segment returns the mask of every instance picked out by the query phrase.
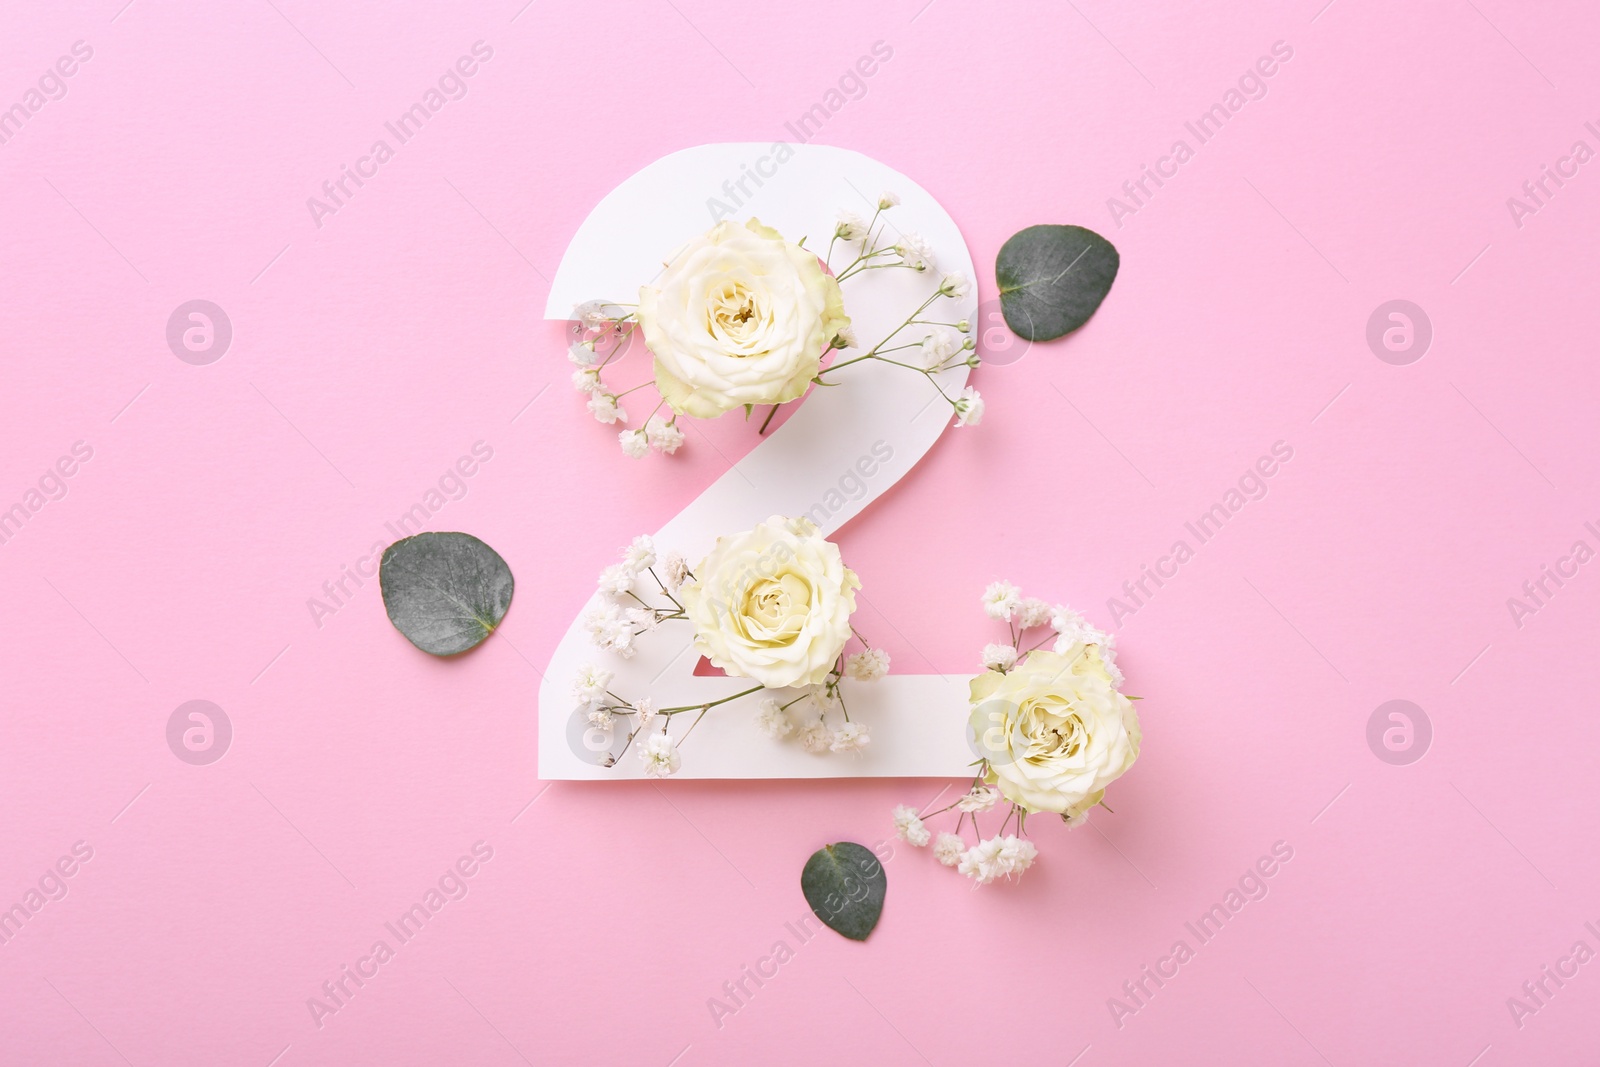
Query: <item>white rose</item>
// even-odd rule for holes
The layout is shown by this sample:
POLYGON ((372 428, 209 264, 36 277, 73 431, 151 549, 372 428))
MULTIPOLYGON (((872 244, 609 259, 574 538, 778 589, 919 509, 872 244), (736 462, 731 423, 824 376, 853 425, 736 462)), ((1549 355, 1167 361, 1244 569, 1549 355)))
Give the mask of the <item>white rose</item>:
POLYGON ((837 546, 823 539, 809 520, 777 516, 745 533, 718 539, 710 554, 693 569, 694 579, 683 584, 679 596, 694 628, 696 649, 729 675, 750 678, 772 689, 824 683, 851 634, 850 621, 860 580, 844 565, 837 546))
POLYGON ((800 397, 820 368, 820 356, 848 322, 839 287, 814 254, 786 241, 778 232, 752 218, 743 227, 726 219, 692 242, 668 265, 657 285, 641 287, 637 318, 654 361, 657 388, 673 410, 698 418, 713 418, 742 405, 780 404, 800 397))
POLYGON ((979 740, 980 751, 990 760, 986 782, 996 787, 1007 800, 1031 811, 1052 811, 1075 820, 1101 801, 1107 785, 1127 771, 1138 756, 1142 733, 1132 702, 1117 691, 1096 646, 1079 643, 1066 654, 1036 650, 1009 673, 987 672, 971 681, 971 724, 979 740))

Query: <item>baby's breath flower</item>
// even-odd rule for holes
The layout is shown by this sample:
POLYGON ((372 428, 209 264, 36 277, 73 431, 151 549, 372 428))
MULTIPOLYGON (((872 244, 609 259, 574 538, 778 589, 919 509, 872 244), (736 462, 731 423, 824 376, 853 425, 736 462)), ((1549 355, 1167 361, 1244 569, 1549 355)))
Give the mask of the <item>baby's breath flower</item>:
POLYGON ((984 412, 984 402, 981 396, 975 388, 967 386, 956 401, 954 405, 958 426, 975 426, 980 423, 984 412))
POLYGON ((587 407, 591 414, 600 422, 606 424, 627 423, 627 413, 618 403, 618 396, 600 390, 590 395, 587 407))
POLYGON ((999 791, 987 786, 978 786, 962 797, 956 802, 956 806, 959 811, 967 813, 980 813, 989 811, 994 807, 999 798, 999 791))
POLYGON ((957 352, 961 351, 961 347, 955 336, 945 329, 940 328, 924 336, 920 344, 923 364, 930 370, 940 370, 957 352))
POLYGON ((964 273, 958 272, 951 272, 943 275, 938 291, 941 295, 955 299, 964 298, 970 291, 970 281, 964 273))
POLYGON ((1003 839, 998 859, 1007 876, 1020 875, 1031 866, 1037 855, 1037 848, 1032 842, 1009 834, 1003 839))
POLYGON ((866 727, 856 722, 846 722, 835 730, 829 748, 835 752, 854 752, 865 748, 871 741, 866 727))
POLYGON ((778 701, 770 697, 765 697, 759 701, 756 723, 759 729, 769 737, 780 740, 793 733, 794 725, 778 701))
POLYGON ((935 857, 940 864, 948 867, 955 866, 960 860, 965 848, 965 842, 961 837, 953 833, 946 831, 939 834, 935 842, 933 851, 935 857))
POLYGON ((591 367, 596 363, 598 358, 593 340, 573 342, 569 347, 568 352, 569 359, 572 363, 581 368, 591 367))
POLYGON ((623 550, 622 567, 632 574, 637 575, 653 566, 657 558, 653 539, 648 535, 639 535, 634 538, 628 547, 623 550))
POLYGON ((845 672, 849 677, 863 681, 871 681, 883 677, 888 671, 890 659, 885 650, 869 648, 847 657, 845 665, 845 672))
POLYGON ((879 210, 887 210, 901 203, 901 198, 897 192, 889 191, 885 191, 879 195, 878 206, 879 210))
POLYGON ((810 723, 803 727, 798 734, 799 743, 809 753, 815 754, 827 751, 832 743, 833 735, 826 725, 819 721, 810 723))
POLYGON ((571 380, 575 390, 585 394, 591 394, 603 388, 598 371, 592 368, 579 368, 572 373, 571 380))
POLYGON ((652 777, 667 777, 679 770, 681 761, 676 749, 676 744, 668 733, 652 733, 638 752, 646 775, 652 777))
POLYGON ((686 558, 680 553, 676 551, 668 551, 663 558, 664 581, 670 591, 676 593, 688 576, 688 564, 686 558))
POLYGON ((662 419, 658 414, 648 420, 644 431, 650 446, 665 454, 673 454, 681 447, 685 439, 684 433, 676 426, 675 419, 669 420, 662 419))
POLYGON ((619 432, 618 437, 620 446, 625 455, 637 459, 646 455, 649 449, 645 431, 641 430, 624 430, 619 432))
POLYGON ((841 210, 838 215, 835 230, 835 236, 841 240, 850 241, 860 240, 866 237, 869 231, 866 222, 855 212, 841 210))
POLYGON ((624 596, 634 589, 637 573, 623 564, 611 564, 604 568, 598 577, 598 586, 601 592, 609 596, 617 597, 624 596))
POLYGON ((613 673, 591 663, 580 668, 572 684, 572 695, 583 705, 597 704, 605 698, 607 689, 613 678, 613 673))
POLYGON ((586 329, 597 330, 604 326, 612 320, 612 306, 602 300, 590 300, 575 306, 574 311, 574 319, 581 323, 586 329))
POLYGON ((617 653, 624 658, 631 658, 635 652, 634 644, 635 632, 634 625, 622 607, 614 602, 607 602, 585 613, 584 622, 591 639, 599 648, 617 653))
POLYGON ((894 250, 904 264, 919 272, 923 272, 936 266, 936 260, 931 246, 918 234, 906 231, 894 246, 894 250))
POLYGON ((1000 580, 989 584, 983 595, 982 601, 985 612, 989 617, 1008 622, 1021 607, 1020 590, 1009 581, 1000 580))
POLYGON ((986 644, 983 650, 983 665, 986 670, 994 670, 1003 672, 1011 670, 1016 664, 1018 652, 1015 646, 1008 644, 986 644))
POLYGON ((892 815, 896 836, 916 847, 923 847, 930 841, 930 833, 915 809, 905 805, 898 805, 893 810, 892 815))
POLYGON ((860 346, 857 334, 852 326, 848 324, 839 328, 833 342, 833 348, 840 349, 856 348, 860 346))
POLYGON ((971 879, 978 885, 986 885, 1004 873, 1000 859, 1003 842, 998 836, 987 840, 981 840, 975 845, 963 852, 959 860, 958 871, 971 879))
POLYGON ((980 424, 985 408, 985 403, 978 391, 973 386, 967 386, 955 400, 953 406, 958 426, 975 425, 980 424))
POLYGON ((1038 598, 1030 598, 1022 599, 1019 611, 1018 620, 1019 628, 1026 629, 1044 625, 1051 620, 1053 609, 1048 603, 1038 598))
POLYGON ((1079 612, 1064 604, 1053 605, 1050 621, 1050 625, 1055 632, 1062 635, 1079 631, 1087 626, 1085 619, 1079 612))
POLYGON ((640 699, 634 703, 633 708, 637 717, 636 728, 642 728, 648 725, 657 714, 657 708, 653 700, 647 697, 640 699))

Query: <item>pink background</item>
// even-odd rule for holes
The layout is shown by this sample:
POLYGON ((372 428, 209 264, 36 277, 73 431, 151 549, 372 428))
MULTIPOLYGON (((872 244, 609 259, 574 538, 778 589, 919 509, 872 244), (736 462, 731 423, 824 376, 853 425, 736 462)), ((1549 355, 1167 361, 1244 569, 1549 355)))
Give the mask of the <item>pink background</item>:
POLYGON ((94 454, 0 551, 6 734, 0 748, 0 907, 18 900, 80 840, 94 855, 0 950, 0 1061, 69 1064, 808 1063, 839 1056, 884 1063, 1577 1064, 1600 1044, 1600 964, 1590 962, 1519 1026, 1506 1003, 1600 921, 1594 702, 1600 576, 1590 564, 1518 627, 1506 603, 1600 521, 1600 464, 1593 447, 1597 178, 1591 163, 1518 227, 1505 203, 1598 120, 1593 14, 1577 3, 1181 3, 1141 16, 1105 0, 992 7, 950 0, 760 8, 723 1, 413 5, 108 1, 12 9, 0 38, 0 107, 18 100, 79 39, 94 55, 1 149, 4 376, 0 397, 0 508, 19 502, 78 440, 94 454), (867 152, 924 183, 963 226, 990 298, 994 252, 1025 224, 1076 221, 1108 234, 1124 256, 1115 291, 1081 334, 974 374, 991 412, 981 429, 947 434, 922 465, 841 534, 875 630, 906 669, 967 672, 993 634, 976 597, 997 576, 1111 622, 1105 605, 1279 439, 1295 457, 1118 632, 1147 735, 1143 758, 1087 829, 1039 826, 1042 861, 1020 884, 973 890, 922 852, 895 846, 884 919, 868 943, 794 938, 802 860, 824 841, 885 839, 893 803, 929 801, 945 781, 542 784, 533 773, 537 673, 600 568, 634 532, 659 526, 755 439, 736 417, 709 426, 676 461, 627 462, 570 391, 558 333, 539 319, 549 274, 592 203, 651 158, 701 141, 776 140, 879 40, 894 54, 816 138, 867 152), (387 623, 374 581, 317 626, 306 606, 480 439, 494 454, 432 524, 484 536, 515 570, 519 591, 500 635, 455 663, 418 654, 387 623), (319 1029, 307 1001, 480 840, 494 850, 468 886, 319 1029), (494 56, 337 214, 314 226, 306 202, 480 39, 494 56), (1120 228, 1105 205, 1280 40, 1294 57, 1120 228), (1120 1028, 1107 1006, 1279 840, 1294 858, 1120 1028), (1432 749, 1409 767, 1380 762, 1365 739, 1372 710, 1397 697, 1417 703, 1433 723, 1432 749), (1394 297, 1425 308, 1436 336, 1420 362, 1393 367, 1366 346, 1368 315, 1394 297), (215 364, 181 363, 164 339, 172 309, 199 297, 225 308, 235 339, 215 364), (192 767, 167 748, 168 716, 192 698, 225 708, 235 736, 220 762, 192 767), (719 1029, 706 1003, 782 938, 796 954, 719 1029))

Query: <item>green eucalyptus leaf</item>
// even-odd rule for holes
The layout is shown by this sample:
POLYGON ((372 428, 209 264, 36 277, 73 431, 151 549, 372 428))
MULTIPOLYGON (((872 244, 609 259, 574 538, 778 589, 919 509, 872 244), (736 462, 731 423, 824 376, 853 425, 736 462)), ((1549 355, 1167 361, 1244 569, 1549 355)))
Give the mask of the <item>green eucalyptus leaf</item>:
POLYGON ((420 650, 438 656, 454 655, 475 647, 493 632, 506 614, 513 596, 514 580, 505 560, 482 540, 462 532, 426 532, 392 543, 383 554, 380 569, 380 584, 387 613, 393 625, 420 650))
POLYGON ((1081 327, 1092 316, 1109 291, 1119 269, 1120 255, 1109 241, 1089 229, 1068 225, 1036 225, 1018 232, 1004 243, 996 260, 996 276, 1003 315, 1011 331, 1030 342, 1056 339, 1081 327))
POLYGON ((801 876, 801 888, 809 905, 821 921, 847 938, 863 942, 875 927, 881 915, 887 888, 886 872, 876 856, 863 846, 850 841, 823 846, 808 859, 801 876))

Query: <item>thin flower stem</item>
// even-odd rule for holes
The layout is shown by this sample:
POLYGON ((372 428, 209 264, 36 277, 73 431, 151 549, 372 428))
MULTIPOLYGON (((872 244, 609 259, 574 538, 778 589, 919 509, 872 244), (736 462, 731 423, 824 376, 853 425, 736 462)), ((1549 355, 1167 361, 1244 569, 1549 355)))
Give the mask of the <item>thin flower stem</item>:
POLYGON ((711 708, 763 690, 765 687, 759 685, 751 688, 714 701, 660 709, 658 713, 665 716, 669 716, 699 709, 709 710, 711 708))
POLYGON ((764 435, 768 427, 775 416, 781 405, 774 404, 758 431, 758 435, 764 435))
POLYGON ((690 726, 678 740, 677 744, 681 745, 686 741, 688 736, 709 711, 711 706, 708 704, 702 708, 699 716, 692 722, 690 726))
POLYGON ((619 335, 616 342, 598 367, 594 368, 597 374, 602 371, 617 354, 625 347, 626 343, 636 329, 635 325, 630 324, 627 330, 619 335))
POLYGON ((683 613, 685 610, 681 602, 670 592, 661 579, 651 566, 648 570, 652 577, 656 582, 661 591, 675 606, 679 613, 683 613))

